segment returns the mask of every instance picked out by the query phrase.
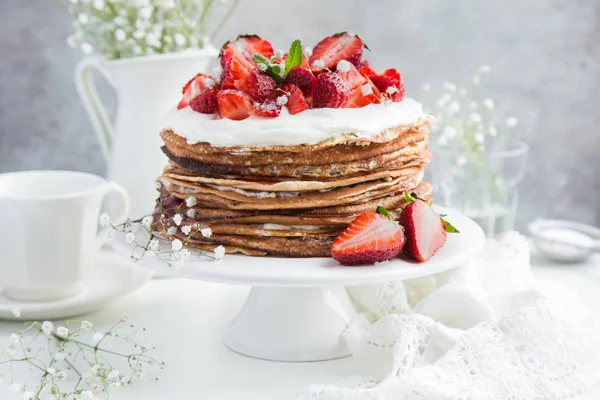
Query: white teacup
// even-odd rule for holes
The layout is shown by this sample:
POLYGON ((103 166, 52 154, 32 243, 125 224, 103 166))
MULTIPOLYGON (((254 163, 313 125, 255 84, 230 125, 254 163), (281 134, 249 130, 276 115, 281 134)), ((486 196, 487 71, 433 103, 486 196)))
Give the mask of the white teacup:
POLYGON ((86 173, 65 171, 28 171, 0 174, 0 285, 5 296, 20 301, 51 301, 74 296, 81 290, 81 282, 92 265, 107 236, 110 226, 98 231, 98 220, 104 198, 111 193, 117 194, 119 209, 112 221, 123 221, 129 213, 129 199, 125 189, 113 182, 108 182, 98 176, 86 173))

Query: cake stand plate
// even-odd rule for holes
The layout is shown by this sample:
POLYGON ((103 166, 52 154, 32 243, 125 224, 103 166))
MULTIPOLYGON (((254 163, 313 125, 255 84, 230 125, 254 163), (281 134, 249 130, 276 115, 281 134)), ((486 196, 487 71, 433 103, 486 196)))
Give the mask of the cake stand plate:
MULTIPOLYGON (((460 266, 474 257, 485 245, 485 235, 477 223, 459 213, 436 206, 436 211, 448 215, 444 217, 460 230, 461 234, 449 234, 445 246, 430 260, 424 263, 418 263, 403 257, 371 266, 357 267, 343 267, 331 258, 298 258, 252 257, 240 255, 227 255, 221 260, 216 261, 209 258, 191 258, 181 267, 171 267, 163 260, 149 254, 140 260, 139 264, 161 273, 199 280, 253 286, 247 301, 231 322, 224 335, 224 344, 233 351, 256 358, 280 361, 316 361, 339 358, 350 354, 341 338, 341 334, 356 312, 344 286, 370 284, 405 280, 433 275, 460 266)), ((111 243, 116 251, 129 257, 132 253, 133 247, 125 241, 123 234, 115 232, 111 243)), ((144 243, 145 239, 140 232, 139 242, 144 243)))

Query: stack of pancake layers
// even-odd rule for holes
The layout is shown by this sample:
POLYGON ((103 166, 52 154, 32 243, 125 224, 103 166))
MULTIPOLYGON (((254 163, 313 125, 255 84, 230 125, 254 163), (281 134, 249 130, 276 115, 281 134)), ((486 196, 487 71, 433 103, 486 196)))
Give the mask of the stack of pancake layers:
POLYGON ((188 144, 186 139, 169 130, 162 130, 163 150, 171 161, 157 180, 160 194, 156 204, 153 228, 163 236, 172 239, 178 238, 192 248, 211 251, 218 245, 223 245, 227 253, 242 253, 253 256, 329 257, 331 245, 337 236, 361 213, 376 210, 377 206, 384 206, 396 219, 407 202, 403 192, 414 193, 431 204, 431 185, 423 180, 424 168, 432 159, 428 149, 427 118, 422 118, 411 124, 392 127, 372 137, 362 137, 352 134, 344 134, 320 143, 288 146, 234 147, 214 147, 207 143, 188 144), (172 219, 178 213, 184 220, 178 226, 172 219), (200 231, 208 226, 213 233, 208 237, 200 231))

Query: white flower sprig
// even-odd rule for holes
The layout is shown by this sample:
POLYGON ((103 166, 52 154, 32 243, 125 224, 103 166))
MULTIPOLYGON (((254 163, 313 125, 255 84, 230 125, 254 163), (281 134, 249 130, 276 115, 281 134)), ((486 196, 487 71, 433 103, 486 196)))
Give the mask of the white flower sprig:
POLYGON ((11 335, 12 344, 6 349, 0 352, 0 367, 6 367, 6 371, 2 371, 0 378, 8 377, 7 382, 12 390, 22 393, 24 399, 37 400, 43 398, 61 400, 73 400, 107 398, 119 388, 146 381, 152 375, 147 372, 148 368, 164 368, 165 364, 153 357, 154 347, 148 347, 140 344, 133 338, 141 331, 145 331, 144 327, 138 327, 128 322, 127 317, 123 315, 107 332, 99 332, 91 322, 71 320, 55 328, 51 321, 25 323, 25 329, 11 335), (20 368, 28 372, 27 379, 22 383, 15 381, 15 370, 20 368), (126 352, 117 349, 128 348, 126 352))
MULTIPOLYGON (((103 214, 99 217, 99 224, 104 227, 109 225, 112 229, 106 241, 110 242, 115 231, 124 234, 124 238, 127 243, 132 245, 131 259, 137 262, 148 253, 152 254, 165 261, 172 267, 182 267, 195 252, 197 258, 206 257, 216 260, 222 259, 226 251, 223 245, 216 246, 212 253, 195 249, 190 250, 185 246, 198 235, 203 238, 209 238, 213 235, 210 227, 204 226, 197 222, 185 223, 181 209, 184 204, 189 207, 196 204, 196 199, 190 196, 176 208, 172 210, 172 217, 161 214, 155 222, 153 215, 149 215, 135 220, 128 220, 120 224, 113 225, 110 216, 103 214), (174 239, 169 240, 160 236, 153 228, 164 231, 174 239), (169 244, 161 247, 161 241, 169 244)), ((187 211, 195 210, 191 208, 187 211)))
POLYGON ((76 32, 66 39, 69 46, 80 49, 84 54, 99 53, 108 59, 115 59, 180 51, 191 48, 203 48, 209 41, 209 23, 218 22, 216 28, 210 35, 218 33, 237 8, 239 0, 230 0, 230 7, 220 20, 215 21, 214 11, 218 4, 226 1, 197 0, 59 0, 59 2, 74 19, 73 24, 76 32))
POLYGON ((431 124, 432 140, 436 146, 454 150, 457 155, 456 164, 463 165, 474 160, 481 162, 486 151, 493 151, 508 143, 513 139, 518 121, 515 117, 502 118, 503 113, 492 99, 482 96, 482 78, 491 72, 491 68, 485 65, 480 67, 471 80, 472 84, 468 88, 452 82, 444 82, 442 86, 441 95, 435 100, 431 98, 432 86, 427 83, 422 86, 424 94, 423 103, 427 105, 426 111, 435 117, 435 121, 431 124))

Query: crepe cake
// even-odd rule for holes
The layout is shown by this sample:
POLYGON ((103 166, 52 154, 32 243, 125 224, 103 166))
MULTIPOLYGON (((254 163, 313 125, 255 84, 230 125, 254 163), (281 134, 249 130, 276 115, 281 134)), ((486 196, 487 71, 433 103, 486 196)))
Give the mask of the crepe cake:
POLYGON ((169 164, 157 180, 159 193, 154 216, 153 229, 166 238, 179 239, 188 246, 209 252, 221 244, 227 253, 241 253, 252 256, 330 257, 333 240, 359 215, 383 205, 396 220, 408 202, 404 192, 411 193, 429 203, 433 202, 431 185, 423 179, 424 171, 432 156, 428 150, 427 116, 418 102, 404 96, 404 83, 395 68, 376 73, 363 57, 364 42, 356 35, 341 33, 322 39, 312 51, 295 41, 288 52, 274 52, 269 42, 255 35, 242 36, 225 44, 220 53, 220 68, 212 75, 198 74, 184 86, 180 103, 167 115, 161 135, 169 164))

